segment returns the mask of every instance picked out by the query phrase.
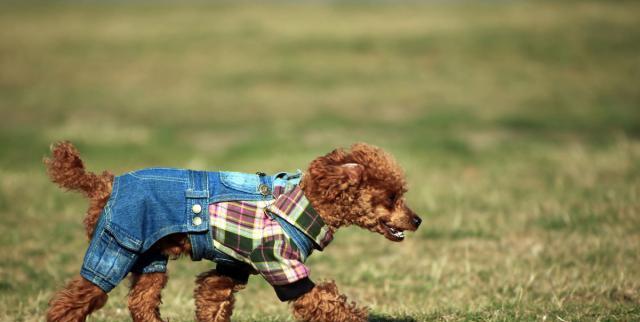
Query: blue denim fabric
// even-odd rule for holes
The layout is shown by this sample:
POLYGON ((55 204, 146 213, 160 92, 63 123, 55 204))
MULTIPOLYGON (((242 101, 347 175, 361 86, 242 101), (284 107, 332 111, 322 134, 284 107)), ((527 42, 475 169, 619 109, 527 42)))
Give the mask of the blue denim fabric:
MULTIPOLYGON (((166 168, 150 168, 127 173, 115 178, 110 199, 103 210, 86 254, 81 271, 81 275, 107 292, 114 288, 130 271, 141 273, 160 272, 166 271, 167 257, 150 248, 159 239, 172 233, 188 233, 192 247, 192 260, 204 259, 232 264, 239 262, 214 248, 210 230, 208 204, 217 202, 236 200, 271 200, 275 181, 288 177, 288 173, 281 173, 271 176, 234 172, 211 172, 166 168), (259 188, 265 184, 268 188, 267 194, 262 194, 259 188), (200 205, 200 213, 193 212, 193 205, 200 205)), ((292 179, 300 175, 291 174, 292 179)))
POLYGON ((108 292, 116 286, 126 275, 131 269, 137 258, 136 253, 120 246, 113 236, 105 228, 106 215, 103 211, 95 230, 84 260, 80 273, 83 277, 92 282, 106 292, 108 292))

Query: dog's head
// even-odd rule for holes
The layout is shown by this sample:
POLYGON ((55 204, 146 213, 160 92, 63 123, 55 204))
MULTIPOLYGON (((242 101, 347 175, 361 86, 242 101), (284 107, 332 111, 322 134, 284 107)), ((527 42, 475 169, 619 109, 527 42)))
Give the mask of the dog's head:
POLYGON ((422 220, 406 205, 404 195, 407 190, 403 171, 389 154, 377 147, 362 143, 352 145, 350 150, 337 149, 326 155, 316 159, 311 163, 303 182, 305 193, 312 203, 318 210, 323 220, 333 227, 355 225, 381 234, 393 241, 401 241, 405 238, 404 231, 416 231, 422 220))

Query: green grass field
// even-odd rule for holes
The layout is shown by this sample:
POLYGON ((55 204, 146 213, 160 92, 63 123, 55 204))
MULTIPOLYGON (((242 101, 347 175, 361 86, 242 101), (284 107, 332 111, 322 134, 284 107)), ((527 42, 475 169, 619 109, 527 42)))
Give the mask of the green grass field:
MULTIPOLYGON (((407 200, 426 222, 400 245, 354 227, 340 231, 325 252, 312 256, 308 262, 315 280, 334 279, 349 297, 371 307, 373 321, 639 321, 640 309, 640 3, 630 1, 492 2, 432 2, 424 4, 310 3, 233 4, 177 3, 105 3, 96 1, 73 4, 54 2, 0 3, 0 321, 41 321, 50 295, 79 270, 86 245, 81 222, 87 204, 79 195, 63 192, 47 181, 41 161, 52 141, 70 139, 79 147, 89 169, 121 172, 151 166, 271 172, 304 168, 313 157, 360 140, 375 144, 391 151, 406 170, 410 187, 407 200)), ((184 260, 170 263, 170 281, 164 293, 163 315, 173 321, 193 321, 194 276, 213 264, 184 260)), ((289 321, 289 309, 260 277, 253 277, 247 290, 239 293, 234 321, 289 321)), ((114 290, 106 307, 91 317, 89 321, 128 321, 125 284, 114 290)))

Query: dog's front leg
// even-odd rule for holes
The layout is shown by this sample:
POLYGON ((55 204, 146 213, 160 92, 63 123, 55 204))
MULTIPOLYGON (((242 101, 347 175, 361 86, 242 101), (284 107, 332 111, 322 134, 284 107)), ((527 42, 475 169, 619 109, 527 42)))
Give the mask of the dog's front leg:
POLYGON ((198 276, 196 281, 197 287, 195 291, 196 313, 196 318, 198 322, 226 322, 230 321, 235 301, 233 293, 234 293, 244 288, 246 284, 241 283, 229 277, 221 275, 214 269, 198 276))
POLYGON ((293 314, 296 319, 300 321, 311 322, 358 322, 367 321, 368 312, 367 308, 358 308, 355 303, 348 301, 345 295, 340 294, 334 282, 325 282, 315 286, 312 290, 293 301, 292 302, 293 314))

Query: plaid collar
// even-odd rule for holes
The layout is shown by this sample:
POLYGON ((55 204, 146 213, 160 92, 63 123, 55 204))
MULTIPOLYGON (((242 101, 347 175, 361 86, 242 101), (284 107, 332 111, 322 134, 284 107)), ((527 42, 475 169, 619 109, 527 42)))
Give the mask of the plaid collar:
POLYGON ((272 213, 284 219, 296 227, 313 241, 317 250, 322 250, 330 243, 333 238, 333 232, 328 225, 326 225, 320 216, 305 196, 299 185, 295 185, 292 190, 285 192, 284 189, 274 189, 275 202, 267 209, 272 213))

